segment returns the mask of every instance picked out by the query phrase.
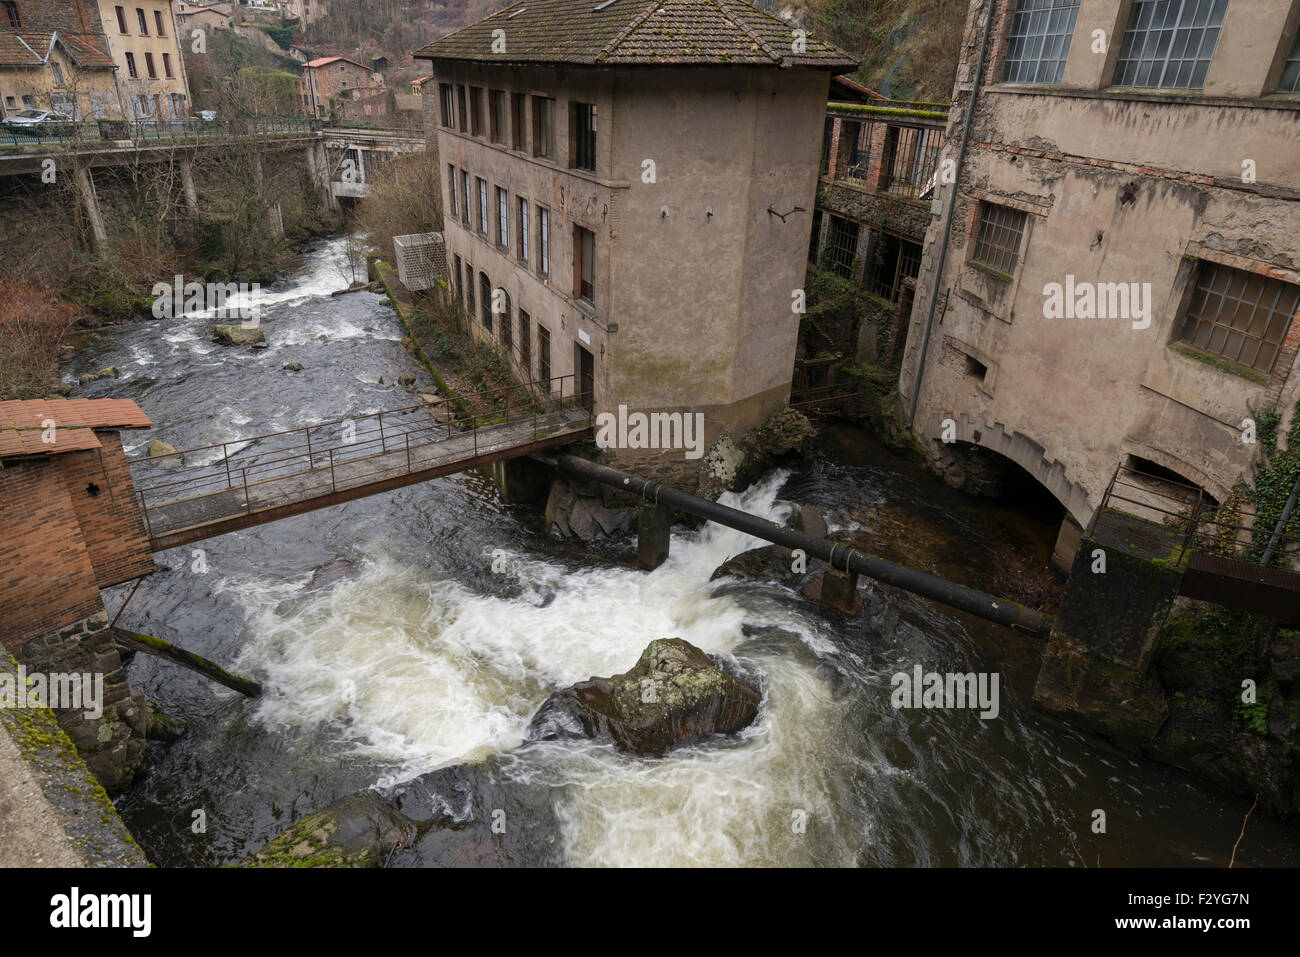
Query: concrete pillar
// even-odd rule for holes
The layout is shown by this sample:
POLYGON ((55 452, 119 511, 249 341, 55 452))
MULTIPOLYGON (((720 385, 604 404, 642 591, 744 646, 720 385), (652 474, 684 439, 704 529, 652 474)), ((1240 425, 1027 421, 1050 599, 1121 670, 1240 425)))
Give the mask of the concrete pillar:
POLYGON ((1083 529, 1068 512, 1062 518, 1051 562, 1053 567, 1064 574, 1068 575, 1073 567, 1074 558, 1083 537, 1083 529))
POLYGON ((855 572, 846 572, 827 567, 823 570, 819 599, 822 604, 848 614, 855 614, 862 607, 856 595, 858 576, 855 572))
POLYGON ((326 151, 323 142, 316 142, 306 150, 306 157, 309 171, 315 184, 321 191, 327 207, 331 211, 337 210, 338 202, 332 190, 326 151))
POLYGON ((179 162, 179 166, 185 201, 188 212, 192 215, 197 215, 199 210, 197 192, 193 176, 193 168, 192 161, 188 158, 182 158, 179 162))
POLYGON ((91 176, 89 170, 85 168, 78 168, 75 175, 77 186, 83 201, 91 227, 96 250, 103 251, 107 248, 108 239, 106 229, 91 176))
POLYGON ((637 551, 636 566, 646 570, 652 570, 662 565, 669 555, 672 519, 672 510, 666 505, 650 503, 642 503, 638 506, 637 517, 637 551))

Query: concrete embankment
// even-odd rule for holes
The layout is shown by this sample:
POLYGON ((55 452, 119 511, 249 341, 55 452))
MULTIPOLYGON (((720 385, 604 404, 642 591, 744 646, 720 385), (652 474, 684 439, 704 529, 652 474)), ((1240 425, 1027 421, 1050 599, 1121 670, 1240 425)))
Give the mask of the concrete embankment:
MULTIPOLYGON (((121 820, 106 793, 92 775, 48 707, 4 707, 0 709, 0 867, 144 867, 149 863, 121 820)), ((17 667, 8 656, 0 656, 0 680, 17 681, 17 667)))

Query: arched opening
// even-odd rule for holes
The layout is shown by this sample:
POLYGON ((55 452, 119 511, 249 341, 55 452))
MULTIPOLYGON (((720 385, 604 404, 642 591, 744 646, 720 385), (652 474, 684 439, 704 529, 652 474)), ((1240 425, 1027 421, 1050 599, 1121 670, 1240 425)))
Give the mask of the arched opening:
POLYGON ((493 329, 492 310, 493 306, 492 285, 485 272, 479 272, 480 312, 482 324, 490 333, 493 329))

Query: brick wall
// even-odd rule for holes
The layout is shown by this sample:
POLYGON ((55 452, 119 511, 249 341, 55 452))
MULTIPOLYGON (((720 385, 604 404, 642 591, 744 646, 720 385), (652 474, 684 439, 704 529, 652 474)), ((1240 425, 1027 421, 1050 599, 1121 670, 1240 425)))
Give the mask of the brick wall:
POLYGON ((69 453, 56 457, 80 523, 81 530, 100 589, 155 571, 143 518, 136 504, 134 489, 119 435, 115 430, 95 430, 103 450, 69 453), (86 490, 92 485, 99 491, 94 496, 86 490))
POLYGON ((11 651, 26 641, 103 611, 96 576, 73 502, 63 478, 62 468, 56 458, 11 462, 0 472, 0 609, 0 644, 11 651))

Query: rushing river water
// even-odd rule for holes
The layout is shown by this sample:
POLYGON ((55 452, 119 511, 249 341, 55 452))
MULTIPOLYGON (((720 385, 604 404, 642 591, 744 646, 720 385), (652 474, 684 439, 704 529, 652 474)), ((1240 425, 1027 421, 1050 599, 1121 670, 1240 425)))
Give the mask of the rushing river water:
MULTIPOLYGON (((164 662, 137 656, 130 680, 188 729, 176 744, 151 746, 149 771, 117 802, 128 824, 159 865, 216 865, 241 859, 296 819, 363 788, 402 786, 431 771, 472 761, 493 808, 504 810, 508 839, 453 857, 429 843, 392 861, 403 866, 437 863, 884 865, 1225 865, 1250 801, 1218 795, 1181 772, 1126 756, 1030 711, 1035 641, 878 586, 863 617, 852 619, 822 611, 777 586, 708 581, 719 562, 761 542, 717 525, 674 534, 670 561, 650 574, 627 568, 628 546, 587 547, 546 538, 534 513, 501 504, 491 483, 473 473, 441 479, 163 553, 122 617, 124 627, 168 638, 262 681, 268 692, 251 701, 164 662), (652 638, 675 636, 733 660, 763 691, 761 715, 745 732, 643 760, 591 742, 524 743, 529 718, 551 691, 593 675, 624 672, 652 638), (1001 673, 1001 714, 985 722, 972 711, 894 710, 889 678, 918 664, 928 671, 1001 673), (1106 834, 1091 833, 1094 808, 1106 811, 1106 834), (507 554, 505 575, 490 572, 496 549, 507 554), (207 833, 192 833, 195 810, 206 812, 207 833)), ((69 375, 117 364, 122 376, 81 386, 76 395, 132 397, 155 420, 152 432, 125 433, 129 454, 159 437, 182 449, 410 404, 397 375, 425 376, 400 346, 401 327, 383 298, 365 292, 329 297, 352 279, 343 238, 315 245, 296 274, 265 295, 267 350, 222 347, 209 342, 210 320, 186 318, 103 328, 88 340, 69 375)), ((972 502, 890 456, 856 430, 827 427, 816 458, 796 471, 775 473, 728 503, 780 520, 794 501, 825 507, 836 533, 870 532, 885 555, 961 579, 1009 545, 1042 552, 1054 530, 997 505, 972 502)), ((1238 865, 1300 863, 1296 830, 1256 812, 1237 856, 1238 865)), ((455 805, 460 793, 416 784, 415 798, 455 805)), ((126 595, 125 585, 110 593, 110 613, 126 595)))

